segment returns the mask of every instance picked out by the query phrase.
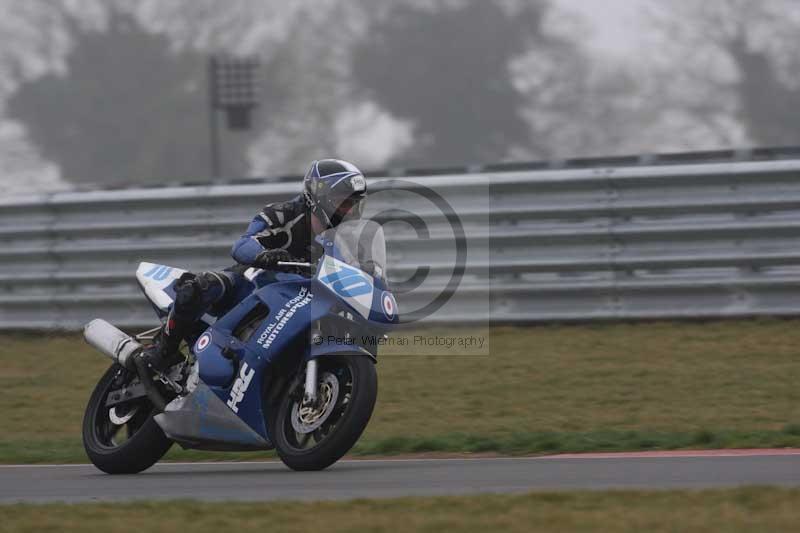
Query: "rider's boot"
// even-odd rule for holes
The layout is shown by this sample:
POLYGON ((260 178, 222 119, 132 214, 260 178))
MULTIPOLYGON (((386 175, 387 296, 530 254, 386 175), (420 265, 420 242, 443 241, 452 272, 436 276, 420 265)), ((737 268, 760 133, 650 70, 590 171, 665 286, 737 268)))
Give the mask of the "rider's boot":
POLYGON ((180 355, 178 351, 181 341, 191 333, 199 317, 212 305, 218 302, 232 284, 229 277, 223 273, 202 273, 198 275, 188 272, 181 275, 175 284, 175 302, 161 331, 155 336, 154 343, 143 351, 140 356, 144 362, 157 370, 162 371, 166 369, 180 361, 180 355))
POLYGON ((152 344, 144 348, 140 355, 143 361, 158 372, 162 372, 179 361, 180 355, 178 351, 181 342, 186 332, 188 325, 182 324, 183 321, 174 316, 174 312, 171 312, 165 324, 155 336, 152 344))

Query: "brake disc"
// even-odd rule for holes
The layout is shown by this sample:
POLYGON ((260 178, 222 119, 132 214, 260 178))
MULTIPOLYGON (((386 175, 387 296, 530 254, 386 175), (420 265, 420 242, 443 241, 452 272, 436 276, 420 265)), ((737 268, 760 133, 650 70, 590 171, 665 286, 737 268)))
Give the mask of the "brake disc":
POLYGON ((291 419, 293 428, 297 433, 304 434, 310 433, 321 427, 333 411, 337 403, 339 392, 339 383, 337 378, 331 372, 324 372, 320 378, 318 386, 318 401, 316 405, 305 405, 299 402, 295 402, 292 408, 291 419))
POLYGON ((128 412, 121 416, 117 414, 117 406, 113 406, 109 411, 109 418, 112 423, 119 426, 126 424, 136 413, 138 411, 138 407, 131 408, 128 412))

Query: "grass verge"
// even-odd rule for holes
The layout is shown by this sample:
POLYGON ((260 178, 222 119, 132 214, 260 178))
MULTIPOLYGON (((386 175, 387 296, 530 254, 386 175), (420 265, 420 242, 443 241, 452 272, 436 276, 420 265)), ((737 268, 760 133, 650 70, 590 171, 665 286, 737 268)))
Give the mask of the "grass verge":
POLYGON ((759 487, 720 490, 643 492, 630 491, 534 493, 519 495, 496 495, 300 503, 275 502, 263 503, 207 503, 180 501, 152 503, 146 502, 123 504, 35 505, 25 504, 0 506, 0 532, 40 532, 105 531, 112 533, 189 530, 195 533, 252 530, 292 532, 308 532, 325 523, 325 531, 437 531, 478 532, 492 531, 525 532, 549 531, 570 532, 595 531, 634 532, 765 531, 795 531, 800 520, 800 490, 759 487))
MULTIPOLYGON (((354 454, 387 454, 417 452, 492 452, 511 454, 651 449, 800 446, 800 356, 800 320, 753 320, 700 323, 661 323, 552 326, 482 330, 435 330, 438 335, 488 335, 489 356, 411 346, 389 346, 379 356, 379 399, 373 419, 354 454)), ((85 462, 80 439, 80 425, 86 399, 109 362, 73 335, 45 336, 1 335, 0 344, 0 420, 4 438, 0 442, 0 462, 85 462)), ((168 458, 180 460, 264 457, 263 455, 190 452, 175 449, 168 458)))
MULTIPOLYGON (((790 425, 781 430, 734 431, 730 430, 686 432, 619 431, 607 430, 580 433, 558 432, 521 432, 503 436, 486 436, 458 433, 424 437, 363 438, 351 452, 351 456, 385 456, 424 453, 494 453, 502 455, 518 455, 593 452, 613 452, 638 450, 715 449, 759 448, 800 448, 800 433, 797 426, 790 425)), ((81 443, 73 438, 32 442, 28 441, 0 441, 0 458, 7 463, 31 464, 87 462, 81 443)), ((258 460, 277 457, 273 452, 216 452, 193 450, 183 450, 175 445, 164 460, 179 461, 223 460, 258 460)))

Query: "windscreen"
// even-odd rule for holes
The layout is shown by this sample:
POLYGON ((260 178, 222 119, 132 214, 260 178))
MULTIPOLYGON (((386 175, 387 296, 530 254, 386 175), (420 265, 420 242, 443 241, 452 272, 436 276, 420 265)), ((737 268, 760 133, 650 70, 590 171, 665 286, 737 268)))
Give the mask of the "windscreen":
POLYGON ((336 228, 329 230, 323 234, 325 240, 332 241, 338 252, 338 259, 350 265, 358 268, 380 279, 385 279, 386 249, 383 230, 381 225, 372 220, 359 220, 342 222, 336 228))

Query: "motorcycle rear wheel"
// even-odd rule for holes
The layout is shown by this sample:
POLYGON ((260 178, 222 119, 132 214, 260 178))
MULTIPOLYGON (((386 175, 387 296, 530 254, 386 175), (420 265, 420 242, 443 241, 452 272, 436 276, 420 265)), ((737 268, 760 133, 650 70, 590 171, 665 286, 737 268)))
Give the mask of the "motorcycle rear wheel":
POLYGON ((299 383, 293 389, 287 388, 282 397, 274 416, 270 419, 270 434, 279 457, 289 468, 299 471, 321 470, 336 462, 353 447, 365 429, 373 411, 377 396, 377 375, 374 364, 367 356, 325 356, 319 359, 319 375, 318 384, 319 404, 313 408, 303 405, 303 384, 299 383))
POLYGON ((164 434, 153 418, 155 414, 152 404, 146 397, 124 404, 120 404, 124 412, 111 414, 106 402, 110 392, 130 383, 134 378, 133 374, 117 364, 113 364, 106 372, 96 386, 90 398, 84 414, 82 433, 84 447, 88 457, 97 468, 109 474, 133 474, 145 470, 162 458, 173 444, 164 434))

